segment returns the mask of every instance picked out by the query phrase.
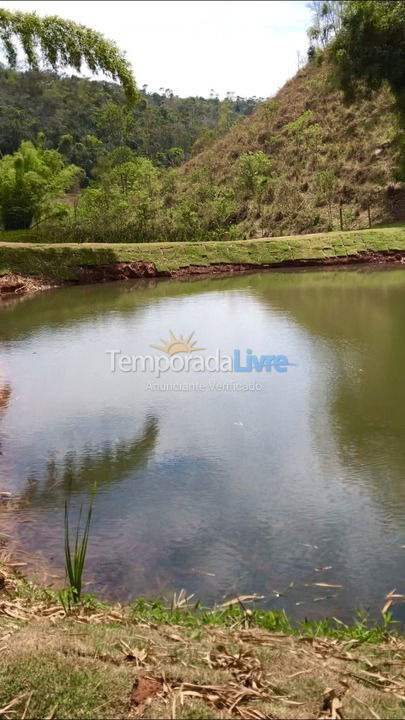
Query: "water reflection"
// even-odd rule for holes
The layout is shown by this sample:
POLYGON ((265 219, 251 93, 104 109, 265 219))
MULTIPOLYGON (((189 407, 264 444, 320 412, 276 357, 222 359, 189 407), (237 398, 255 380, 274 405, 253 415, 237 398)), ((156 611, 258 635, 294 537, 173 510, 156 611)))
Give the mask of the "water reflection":
MULTIPOLYGON (((6 383, 2 380, 0 375, 0 423, 9 405, 10 400, 11 396, 11 388, 10 384, 6 383)), ((2 440, 1 427, 0 430, 0 455, 2 455, 2 440)))
POLYGON ((11 386, 8 384, 0 383, 0 420, 8 406, 10 400, 11 392, 11 386))
POLYGON ((34 476, 29 477, 25 487, 19 495, 20 506, 24 507, 41 506, 60 506, 68 495, 82 494, 90 494, 95 484, 98 492, 112 485, 117 485, 129 475, 134 475, 138 469, 146 464, 155 446, 158 435, 158 423, 156 418, 152 417, 146 420, 144 429, 139 437, 129 440, 121 440, 113 446, 107 442, 95 448, 86 448, 80 452, 76 451, 68 452, 60 462, 53 458, 47 463, 45 479, 34 476))
MULTIPOLYGON (((401 375, 405 350, 405 271, 336 272, 274 273, 186 282, 159 282, 62 289, 6 308, 0 315, 0 344, 13 395, 3 419, 4 454, 0 459, 20 497, 20 537, 27 547, 41 548, 55 568, 63 565, 63 501, 70 483, 74 491, 73 513, 86 498, 95 479, 98 489, 88 567, 94 587, 117 599, 184 588, 211 602, 230 592, 264 593, 267 607, 284 607, 296 616, 336 614, 349 619, 354 605, 366 605, 377 611, 387 590, 400 585, 404 538, 404 386, 401 375), (110 373, 106 349, 119 348, 127 354, 144 354, 171 330, 185 333, 195 329, 197 341, 211 353, 217 348, 228 354, 236 347, 284 353, 297 365, 284 376, 261 376, 261 393, 148 392, 149 375, 110 373), (344 586, 338 589, 316 586, 317 581, 344 586), (285 597, 277 596, 293 583, 285 597)), ((214 378, 201 375, 197 378, 175 376, 164 380, 208 382, 214 378)), ((231 380, 223 374, 216 381, 231 380)))
MULTIPOLYGON (((52 301, 48 292, 40 293, 34 296, 19 296, 17 301, 5 304, 1 300, 0 309, 1 313, 0 342, 20 340, 35 333, 79 324, 99 318, 104 313, 113 313, 122 317, 133 314, 137 307, 142 308, 146 300, 161 299, 167 297, 176 297, 192 293, 194 287, 196 293, 201 293, 201 284, 181 282, 174 284, 169 281, 151 278, 121 283, 117 282, 91 286, 63 287, 51 291, 52 301)), ((201 282, 209 289, 209 280, 201 282)))
POLYGON ((266 302, 287 312, 318 341, 324 340, 335 356, 336 375, 329 401, 329 410, 333 424, 333 435, 338 444, 337 452, 350 471, 350 482, 366 482, 389 513, 396 513, 404 530, 405 484, 404 480, 405 458, 405 384, 403 376, 405 353, 404 271, 392 269, 386 272, 365 270, 351 273, 334 272, 328 276, 313 274, 312 279, 301 276, 295 279, 293 290, 290 277, 286 276, 283 284, 266 283, 262 277, 259 292, 266 302), (358 472, 353 473, 354 468, 361 471, 361 478, 358 472), (325 302, 325 288, 327 288, 327 302, 325 302))

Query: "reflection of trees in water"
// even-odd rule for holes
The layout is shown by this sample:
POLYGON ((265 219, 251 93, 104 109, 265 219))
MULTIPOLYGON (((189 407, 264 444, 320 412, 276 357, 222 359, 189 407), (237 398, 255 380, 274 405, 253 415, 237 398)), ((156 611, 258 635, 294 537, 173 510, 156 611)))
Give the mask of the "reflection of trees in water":
MULTIPOLYGON (((11 395, 11 386, 8 384, 2 383, 0 378, 0 420, 2 419, 8 407, 11 395)), ((2 453, 2 438, 0 433, 0 456, 2 453)))
POLYGON ((91 323, 92 328, 97 323, 113 315, 115 322, 129 318, 133 319, 144 307, 154 300, 159 300, 212 290, 214 286, 200 280, 192 283, 192 287, 184 281, 173 282, 154 278, 144 279, 140 278, 132 281, 63 288, 30 296, 18 296, 18 300, 11 303, 6 307, 3 300, 1 307, 0 341, 14 341, 37 335, 43 331, 62 330, 67 327, 76 329, 85 323, 91 323))
POLYGON ((9 404, 10 399, 11 395, 11 386, 8 384, 2 384, 0 381, 0 419, 2 418, 9 404))
POLYGON ((156 418, 150 417, 146 422, 141 435, 130 441, 122 441, 113 445, 106 443, 96 448, 86 448, 81 453, 73 452, 66 453, 62 462, 49 461, 47 465, 45 481, 41 482, 37 477, 30 477, 27 481, 26 486, 20 496, 21 505, 40 505, 51 500, 53 506, 62 504, 68 493, 90 492, 94 484, 99 488, 118 483, 126 477, 128 473, 132 472, 146 463, 155 446, 158 434, 158 424, 156 418))
POLYGON ((405 294, 405 271, 375 272, 371 275, 349 272, 335 274, 311 274, 298 276, 296 280, 286 277, 284 286, 258 277, 257 290, 267 304, 286 312, 298 323, 316 337, 332 342, 337 371, 334 376, 330 405, 330 412, 341 459, 351 467, 355 464, 362 469, 362 474, 375 497, 397 515, 402 515, 405 501, 404 473, 405 469, 405 384, 403 380, 403 370, 405 362, 405 314, 403 309, 405 294))

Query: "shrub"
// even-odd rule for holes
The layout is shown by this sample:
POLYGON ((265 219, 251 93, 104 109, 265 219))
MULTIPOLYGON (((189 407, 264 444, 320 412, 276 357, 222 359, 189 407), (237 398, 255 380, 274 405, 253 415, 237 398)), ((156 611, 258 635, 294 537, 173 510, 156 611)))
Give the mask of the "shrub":
POLYGON ((57 150, 45 150, 40 143, 36 146, 31 141, 23 141, 18 151, 12 155, 5 155, 0 161, 0 209, 3 226, 7 230, 25 229, 29 228, 34 220, 37 224, 46 218, 59 216, 68 212, 68 206, 53 201, 61 198, 67 190, 78 184, 82 171, 74 165, 65 166, 62 155, 57 150))

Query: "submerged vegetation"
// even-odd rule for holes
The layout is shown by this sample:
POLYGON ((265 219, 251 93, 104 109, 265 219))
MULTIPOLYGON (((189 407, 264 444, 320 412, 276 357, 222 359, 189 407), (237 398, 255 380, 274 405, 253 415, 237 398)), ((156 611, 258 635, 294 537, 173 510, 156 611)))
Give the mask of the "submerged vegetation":
MULTIPOLYGON (((207 626, 251 628, 260 628, 272 633, 283 633, 287 635, 299 636, 328 637, 343 641, 353 640, 357 643, 375 643, 396 636, 395 623, 388 608, 381 616, 381 621, 371 620, 364 611, 359 610, 352 623, 345 623, 334 617, 318 620, 305 619, 301 622, 293 622, 283 610, 268 610, 258 607, 261 598, 254 595, 248 596, 238 596, 212 607, 203 606, 201 602, 181 591, 169 600, 164 598, 138 598, 125 606, 112 604, 99 600, 95 595, 80 593, 80 598, 76 593, 76 602, 69 604, 65 602, 65 598, 51 587, 39 586, 15 572, 7 557, 3 552, 0 562, 0 572, 3 579, 1 592, 7 589, 10 603, 6 602, 0 609, 0 617, 4 616, 4 609, 14 603, 16 613, 20 612, 21 619, 27 619, 31 616, 45 617, 49 614, 48 609, 52 607, 57 617, 62 618, 91 617, 95 613, 111 621, 115 615, 117 620, 139 624, 184 626, 192 630, 207 626)), ((80 586, 83 580, 80 574, 80 586)), ((78 579, 74 575, 73 582, 78 579)))

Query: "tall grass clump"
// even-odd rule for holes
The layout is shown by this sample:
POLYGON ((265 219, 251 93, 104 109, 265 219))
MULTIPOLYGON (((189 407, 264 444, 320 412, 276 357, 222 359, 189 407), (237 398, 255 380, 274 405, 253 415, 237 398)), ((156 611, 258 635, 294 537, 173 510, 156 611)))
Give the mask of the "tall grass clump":
POLYGON ((65 575, 68 586, 63 589, 60 594, 60 598, 65 609, 69 608, 73 604, 79 603, 82 597, 83 573, 87 552, 93 508, 95 488, 94 487, 83 530, 81 530, 82 525, 83 505, 80 506, 79 516, 77 523, 74 543, 72 548, 71 544, 70 521, 69 515, 70 505, 69 499, 65 500, 64 525, 64 543, 65 565, 65 575))

